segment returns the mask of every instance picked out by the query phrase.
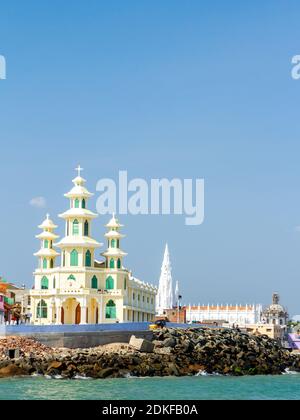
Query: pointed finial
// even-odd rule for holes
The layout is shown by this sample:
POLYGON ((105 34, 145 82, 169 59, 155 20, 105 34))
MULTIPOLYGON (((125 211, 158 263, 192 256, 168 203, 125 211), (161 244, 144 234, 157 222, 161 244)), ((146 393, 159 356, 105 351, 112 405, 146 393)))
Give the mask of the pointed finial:
POLYGON ((48 212, 46 215, 46 219, 49 220, 50 216, 50 214, 48 212))
POLYGON ((78 167, 74 170, 78 171, 78 177, 81 177, 81 172, 85 169, 81 168, 81 167, 79 164, 78 167))

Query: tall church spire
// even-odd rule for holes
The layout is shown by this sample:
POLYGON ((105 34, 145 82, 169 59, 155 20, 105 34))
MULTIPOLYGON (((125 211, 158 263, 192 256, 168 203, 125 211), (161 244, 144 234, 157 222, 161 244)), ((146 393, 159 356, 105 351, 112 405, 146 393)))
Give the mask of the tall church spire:
POLYGON ((58 227, 52 222, 48 213, 43 223, 38 227, 44 231, 35 237, 41 240, 41 246, 40 250, 36 253, 34 255, 39 258, 39 269, 43 270, 47 270, 51 269, 55 267, 55 258, 60 255, 53 249, 53 241, 57 239, 58 235, 54 234, 54 230, 58 227))
POLYGON ((159 282, 159 286, 157 298, 157 311, 159 315, 162 315, 165 309, 171 309, 173 306, 173 291, 172 276, 171 271, 172 271, 169 252, 168 244, 166 244, 165 250, 164 257, 161 270, 161 274, 159 282))
POLYGON ((106 267, 113 269, 123 269, 123 265, 122 263, 123 257, 128 255, 120 249, 120 240, 126 236, 119 232, 120 228, 124 226, 119 223, 113 212, 113 216, 109 222, 106 226, 108 232, 104 235, 107 239, 108 243, 108 247, 107 251, 102 254, 106 259, 106 267))
POLYGON ((82 168, 79 165, 76 169, 78 172, 77 176, 73 180, 74 187, 64 196, 70 200, 70 209, 59 215, 66 222, 65 235, 66 235, 56 246, 62 249, 62 267, 94 267, 94 259, 95 249, 103 245, 92 239, 91 233, 92 221, 98 216, 87 208, 88 200, 94 195, 85 188, 86 180, 81 175, 82 168))

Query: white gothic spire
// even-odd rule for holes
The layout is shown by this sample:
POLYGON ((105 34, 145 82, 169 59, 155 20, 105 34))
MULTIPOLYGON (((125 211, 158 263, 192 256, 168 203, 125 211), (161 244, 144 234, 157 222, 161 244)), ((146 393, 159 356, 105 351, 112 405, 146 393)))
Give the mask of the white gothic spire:
POLYGON ((168 244, 166 244, 165 252, 161 270, 161 274, 159 282, 159 286, 157 298, 157 311, 159 315, 162 315, 165 309, 171 309, 173 306, 173 288, 172 279, 170 258, 169 253, 168 244))
POLYGON ((175 287, 175 299, 177 304, 178 304, 179 288, 179 282, 177 279, 175 287))

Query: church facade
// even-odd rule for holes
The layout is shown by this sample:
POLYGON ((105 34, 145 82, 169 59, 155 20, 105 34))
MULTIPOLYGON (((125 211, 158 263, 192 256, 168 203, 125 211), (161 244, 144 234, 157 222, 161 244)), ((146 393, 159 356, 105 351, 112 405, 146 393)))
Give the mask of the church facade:
POLYGON ((105 236, 107 244, 107 250, 102 253, 103 261, 97 261, 95 252, 103 245, 92 238, 92 222, 98 215, 88 209, 88 202, 93 195, 85 187, 86 182, 81 176, 82 168, 78 167, 78 175, 73 181, 74 187, 65 196, 70 202, 70 208, 58 216, 65 221, 65 237, 57 243, 58 237, 55 233, 56 226, 50 219, 48 214, 46 219, 39 227, 42 231, 37 237, 41 243, 41 248, 35 255, 38 260, 38 266, 34 274, 35 284, 30 293, 31 297, 31 309, 32 317, 31 322, 36 325, 67 324, 93 324, 153 321, 155 315, 155 302, 157 290, 154 286, 136 279, 129 270, 124 267, 123 260, 127 254, 121 250, 121 241, 124 236, 120 231, 122 226, 114 215, 106 226, 107 230, 105 236), (59 256, 60 263, 56 264, 59 256))

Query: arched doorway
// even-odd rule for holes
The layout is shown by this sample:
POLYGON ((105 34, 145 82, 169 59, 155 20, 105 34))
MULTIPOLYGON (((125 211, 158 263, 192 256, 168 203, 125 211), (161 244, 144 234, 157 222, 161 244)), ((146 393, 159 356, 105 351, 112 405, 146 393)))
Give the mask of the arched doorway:
POLYGON ((62 307, 61 315, 62 319, 61 322, 66 325, 79 324, 80 324, 81 318, 81 308, 79 303, 77 299, 73 298, 68 298, 63 302, 62 307))
POLYGON ((76 308, 75 315, 75 324, 79 325, 81 322, 81 307, 79 303, 76 308))
POLYGON ((62 306, 61 311, 61 324, 64 324, 64 309, 62 306))

